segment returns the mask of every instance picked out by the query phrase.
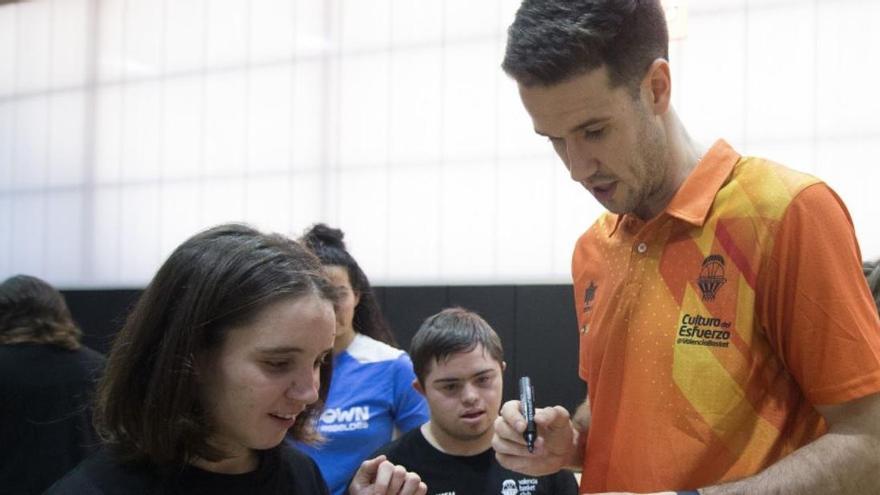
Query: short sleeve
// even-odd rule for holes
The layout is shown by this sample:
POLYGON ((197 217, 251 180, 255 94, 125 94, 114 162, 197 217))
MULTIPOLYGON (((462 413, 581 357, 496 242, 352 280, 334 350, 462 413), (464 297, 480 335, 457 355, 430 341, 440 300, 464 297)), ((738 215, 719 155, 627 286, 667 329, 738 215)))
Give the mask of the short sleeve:
POLYGON ((758 314, 769 341, 810 402, 816 405, 839 404, 880 391, 880 322, 862 271, 861 257, 850 217, 840 198, 823 183, 808 186, 796 196, 788 208, 778 228, 771 255, 762 268, 757 294, 758 314))
POLYGON ((394 361, 394 398, 394 422, 397 429, 404 433, 423 424, 429 420, 429 412, 425 399, 412 386, 415 376, 412 363, 408 354, 404 353, 394 361))

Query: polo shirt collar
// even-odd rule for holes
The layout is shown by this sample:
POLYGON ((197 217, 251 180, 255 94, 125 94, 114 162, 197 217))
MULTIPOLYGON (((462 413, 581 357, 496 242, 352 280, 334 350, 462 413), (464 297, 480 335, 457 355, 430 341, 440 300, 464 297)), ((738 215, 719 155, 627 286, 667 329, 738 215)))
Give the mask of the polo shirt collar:
MULTIPOLYGON (((666 214, 697 226, 702 226, 718 192, 727 180, 741 156, 723 139, 718 139, 701 159, 676 193, 664 211, 666 214)), ((629 214, 617 215, 613 228, 609 231, 609 237, 615 233, 622 221, 629 214)))

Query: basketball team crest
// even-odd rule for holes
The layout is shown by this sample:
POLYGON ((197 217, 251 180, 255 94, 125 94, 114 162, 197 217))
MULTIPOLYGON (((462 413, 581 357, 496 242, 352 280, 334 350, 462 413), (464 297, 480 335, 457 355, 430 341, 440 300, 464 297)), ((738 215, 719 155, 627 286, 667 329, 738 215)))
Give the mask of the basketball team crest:
MULTIPOLYGON (((595 282, 591 280, 589 286, 585 289, 583 301, 583 313, 585 317, 592 311, 593 307, 593 303, 595 296, 596 291, 598 287, 595 282)), ((586 334, 589 330, 589 322, 580 329, 581 334, 586 334)))
POLYGON ((707 257, 703 260, 699 276, 697 280, 697 284, 702 294, 703 301, 714 301, 717 291, 726 283, 725 272, 725 259, 720 255, 714 254, 707 257))

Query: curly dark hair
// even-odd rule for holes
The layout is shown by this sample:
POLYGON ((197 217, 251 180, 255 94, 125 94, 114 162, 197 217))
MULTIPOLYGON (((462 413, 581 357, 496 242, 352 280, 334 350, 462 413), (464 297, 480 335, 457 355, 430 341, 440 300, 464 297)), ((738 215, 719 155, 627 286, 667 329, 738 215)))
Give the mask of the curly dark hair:
POLYGON ((523 86, 552 85, 606 65, 612 87, 627 85, 630 90, 635 90, 649 67, 658 58, 668 59, 668 34, 664 12, 659 0, 524 0, 508 30, 507 48, 501 68, 523 86))
POLYGON ((352 288, 360 297, 359 303, 354 311, 353 326, 357 332, 390 345, 397 347, 395 338, 383 316, 367 276, 346 248, 344 241, 344 234, 342 230, 330 227, 322 223, 318 223, 309 228, 300 240, 318 256, 324 266, 340 266, 346 269, 352 288))
POLYGON ((0 286, 0 344, 12 344, 27 343, 48 344, 71 350, 79 349, 82 334, 73 319, 64 298, 60 292, 48 283, 36 277, 25 275, 16 275, 5 280, 0 286))
MULTIPOLYGON (((228 224, 218 226, 193 236, 177 248, 163 264, 140 298, 121 331, 115 337, 104 377, 100 383, 94 423, 101 436, 123 461, 146 461, 158 465, 179 465, 200 458, 215 461, 223 458, 223 454, 207 442, 213 431, 209 415, 201 403, 195 363, 196 356, 221 346, 231 328, 247 324, 264 309, 282 299, 296 299, 312 295, 336 304, 336 292, 323 272, 319 260, 298 242, 277 234, 264 234, 245 225, 228 224)), ((319 399, 298 416, 289 434, 296 440, 311 441, 318 438, 311 425, 320 412, 329 389, 333 361, 327 360, 320 368, 319 399)))

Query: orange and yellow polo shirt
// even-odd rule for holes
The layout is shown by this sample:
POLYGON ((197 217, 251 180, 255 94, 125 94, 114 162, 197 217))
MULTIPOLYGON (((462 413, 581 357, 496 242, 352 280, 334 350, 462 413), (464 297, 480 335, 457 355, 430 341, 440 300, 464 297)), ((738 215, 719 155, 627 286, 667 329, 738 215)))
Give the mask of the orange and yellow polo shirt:
POLYGON ((742 157, 722 140, 709 150, 660 216, 646 222, 630 215, 605 214, 578 240, 573 258, 574 292, 580 330, 580 376, 587 382, 592 416, 587 442, 581 489, 589 492, 694 489, 755 474, 824 433, 827 425, 812 405, 837 404, 880 391, 880 322, 861 269, 861 257, 849 215, 840 199, 820 180, 759 158, 742 157))

